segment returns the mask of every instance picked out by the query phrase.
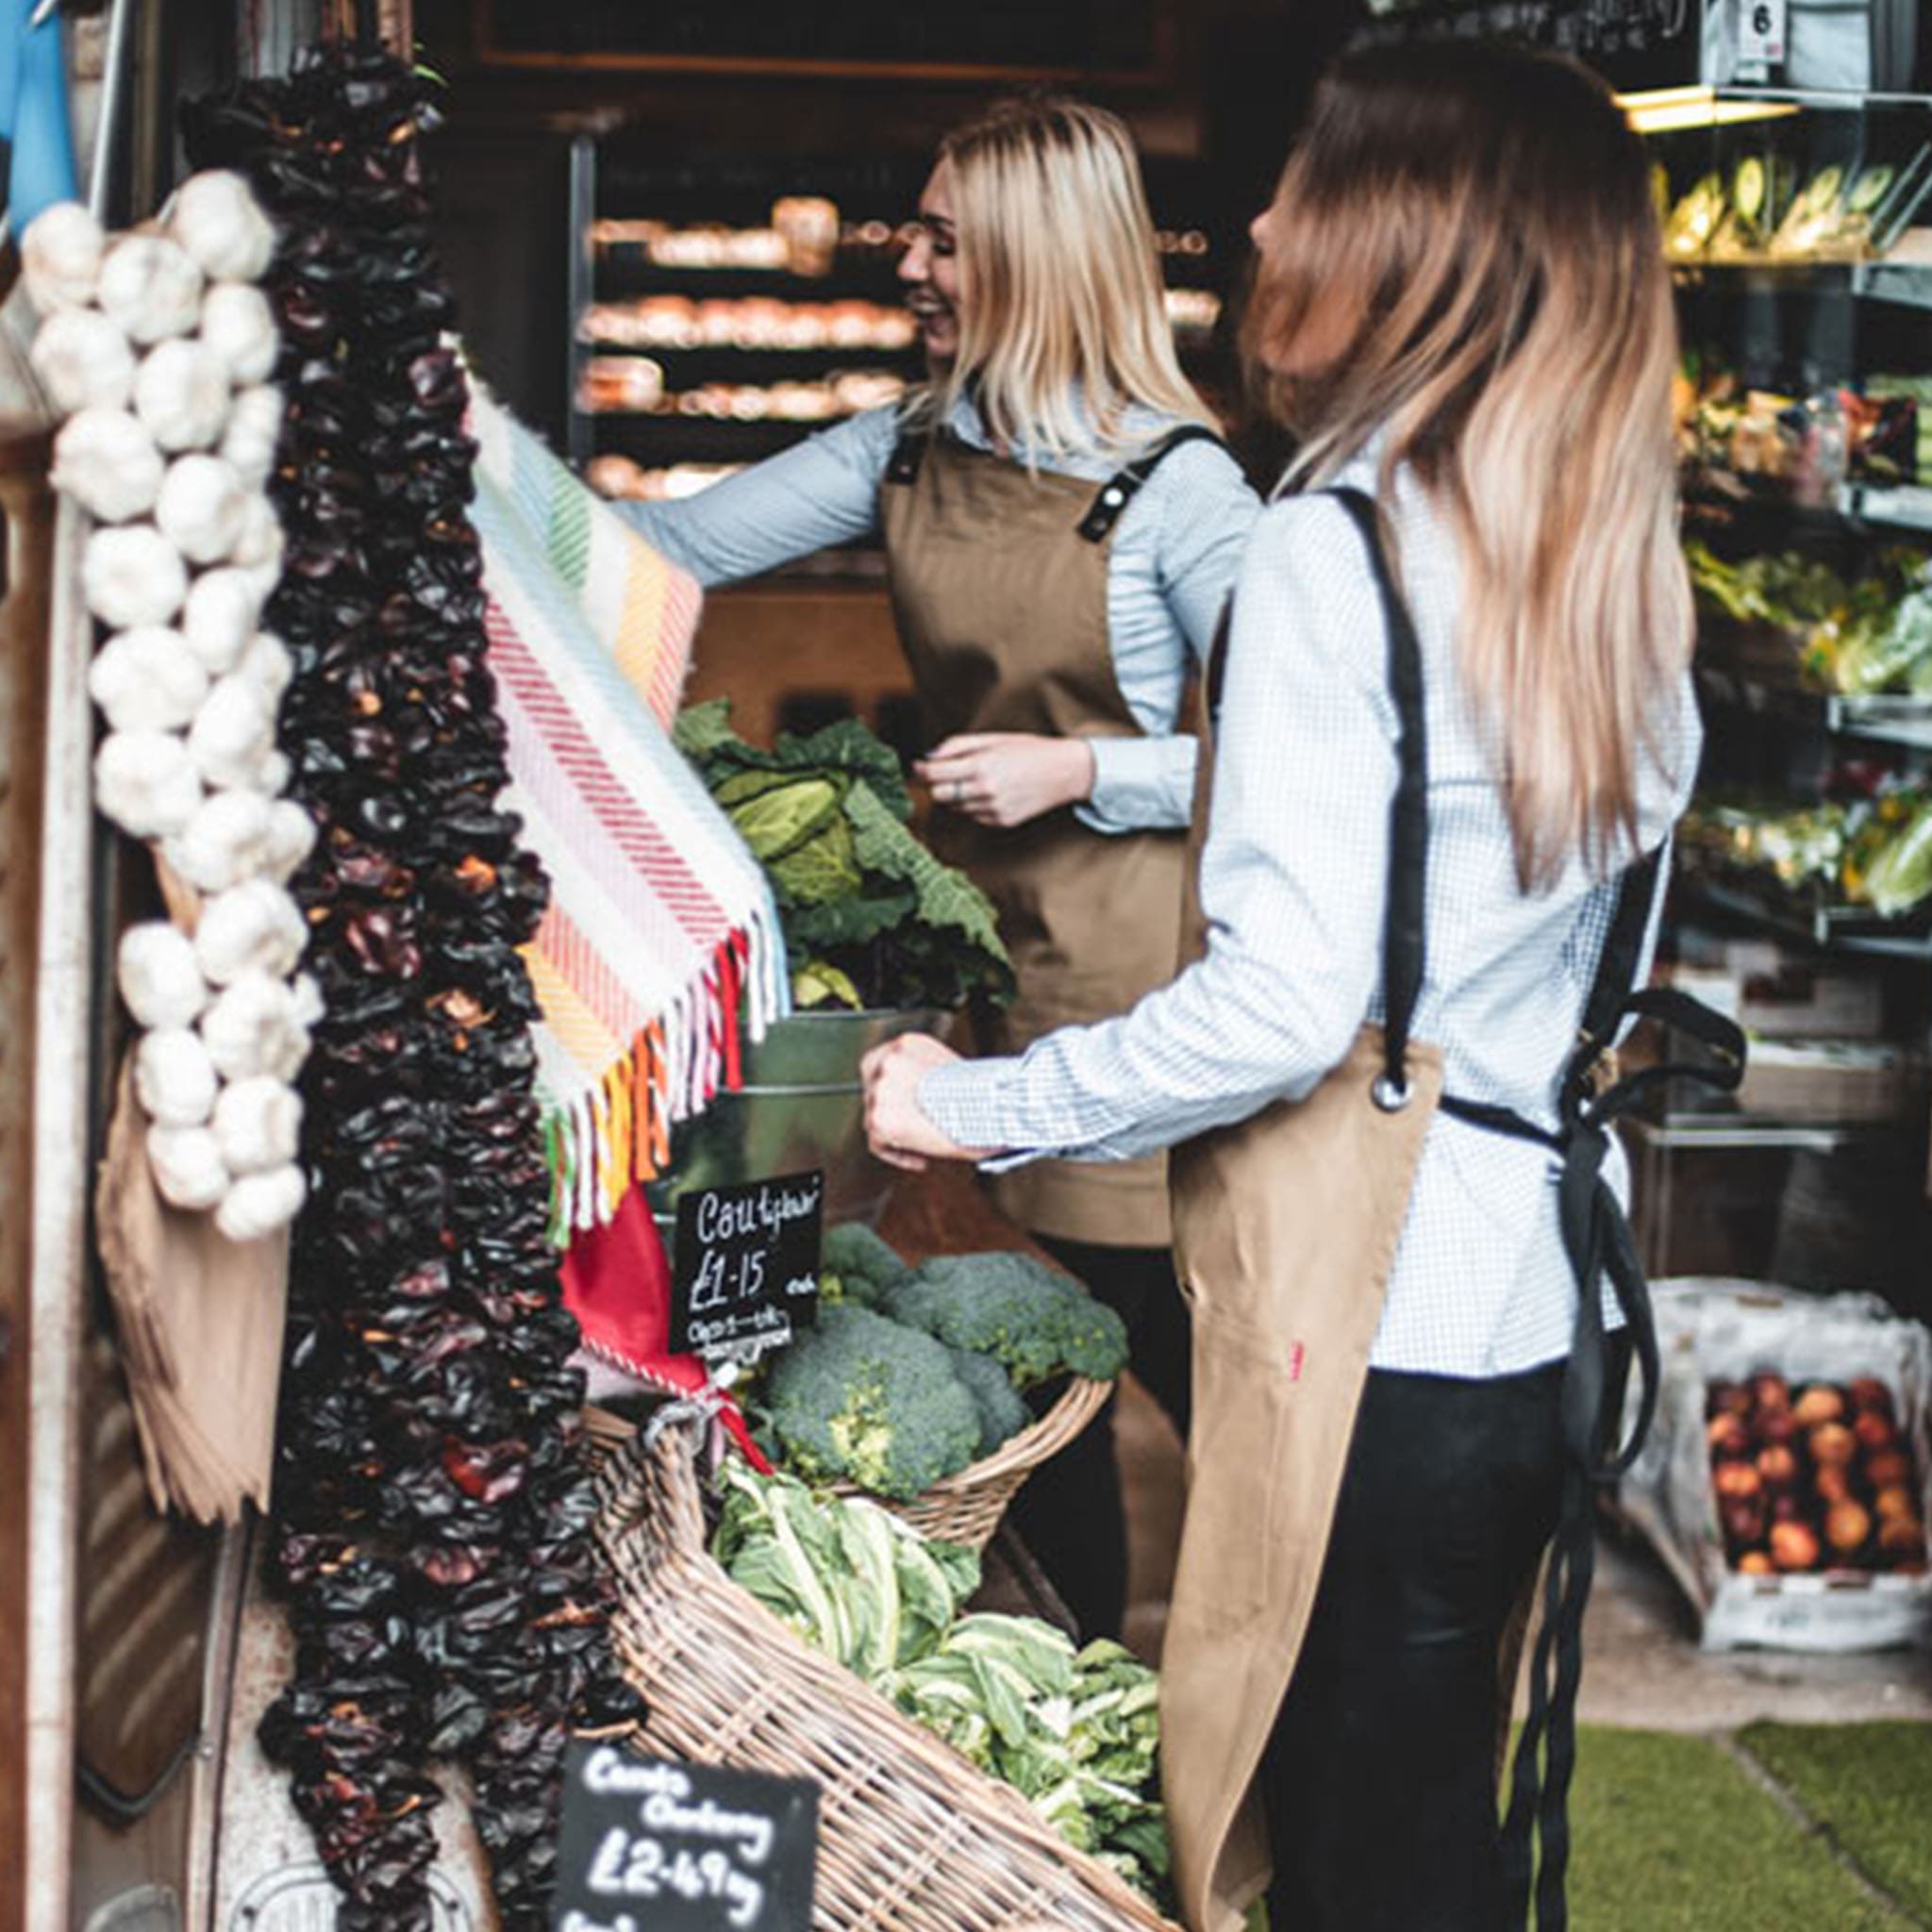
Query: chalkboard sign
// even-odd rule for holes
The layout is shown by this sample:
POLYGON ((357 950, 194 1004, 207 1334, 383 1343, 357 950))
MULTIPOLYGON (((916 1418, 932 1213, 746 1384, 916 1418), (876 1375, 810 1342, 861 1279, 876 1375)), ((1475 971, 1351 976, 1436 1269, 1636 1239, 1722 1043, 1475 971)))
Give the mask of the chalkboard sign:
POLYGON ((678 1198, 674 1243, 670 1345, 673 1352, 718 1359, 791 1341, 794 1326, 815 1320, 824 1174, 816 1171, 732 1186, 693 1191, 678 1198))
POLYGON ((1366 43, 1384 43, 1434 37, 1508 39, 1573 55, 1620 89, 1629 91, 1693 84, 1700 79, 1702 8, 1697 0, 1424 0, 1423 5, 1399 7, 1375 17, 1358 36, 1366 43))
POLYGON ((817 1789, 812 1783, 694 1765, 643 1759, 611 1743, 578 1741, 567 1758, 552 1932, 809 1932, 816 1855, 817 1789))
POLYGON ((1151 78, 1166 65, 1173 39, 1162 0, 825 0, 808 7, 792 0, 481 0, 476 12, 477 53, 488 62, 711 68, 813 68, 1067 74, 1151 78))

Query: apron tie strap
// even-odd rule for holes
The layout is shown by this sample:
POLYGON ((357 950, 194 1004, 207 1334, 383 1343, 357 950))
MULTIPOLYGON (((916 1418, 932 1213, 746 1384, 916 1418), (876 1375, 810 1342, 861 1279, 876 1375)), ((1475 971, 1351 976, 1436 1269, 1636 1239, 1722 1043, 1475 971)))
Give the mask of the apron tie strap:
POLYGON ((1559 1518, 1545 1571, 1542 1619, 1532 1658, 1529 1705, 1514 1764, 1512 1790, 1501 1838, 1507 1927, 1515 1932, 1529 1925, 1533 1884, 1538 1932, 1567 1932, 1568 1793, 1575 1763, 1575 1707, 1582 1669, 1582 1624, 1594 1572, 1593 1491, 1628 1471, 1648 1437, 1657 1399, 1661 1365, 1653 1307, 1627 1215, 1606 1174, 1612 1123, 1663 1079, 1681 1076, 1722 1091, 1734 1091, 1743 1076, 1744 1041, 1740 1028, 1680 993, 1659 989, 1628 995, 1573 1058, 1564 1099, 1564 1125, 1553 1132, 1500 1108, 1444 1097, 1442 1109, 1464 1123, 1542 1144, 1559 1155, 1558 1224, 1578 1290, 1575 1324, 1559 1400, 1565 1461, 1559 1518), (1598 1095, 1591 1092, 1591 1074, 1624 1017, 1662 1018, 1690 1033, 1710 1050, 1710 1061, 1662 1064, 1622 1078, 1598 1095), (1604 1322, 1602 1285, 1613 1293, 1631 1347, 1627 1357, 1613 1348, 1604 1322), (1630 1365, 1639 1374, 1638 1408, 1626 1441, 1618 1442, 1630 1365))

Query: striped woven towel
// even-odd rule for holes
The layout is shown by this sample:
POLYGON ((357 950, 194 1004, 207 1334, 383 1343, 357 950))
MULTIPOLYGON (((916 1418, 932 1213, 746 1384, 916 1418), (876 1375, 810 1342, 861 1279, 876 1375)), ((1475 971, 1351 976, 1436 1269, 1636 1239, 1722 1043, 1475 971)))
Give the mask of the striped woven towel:
POLYGON ((540 1089, 557 1180, 556 1235, 608 1223, 636 1181, 655 1177, 668 1158, 669 1124, 697 1112, 721 1087, 737 1085, 740 1020, 756 1041, 789 1002, 783 940, 763 874, 671 741, 668 730, 683 686, 701 600, 698 589, 573 475, 527 428, 474 384, 470 428, 479 443, 474 517, 482 540, 490 659, 507 731, 511 787, 504 798, 551 875, 552 902, 525 956, 544 1020, 537 1029, 540 1089))

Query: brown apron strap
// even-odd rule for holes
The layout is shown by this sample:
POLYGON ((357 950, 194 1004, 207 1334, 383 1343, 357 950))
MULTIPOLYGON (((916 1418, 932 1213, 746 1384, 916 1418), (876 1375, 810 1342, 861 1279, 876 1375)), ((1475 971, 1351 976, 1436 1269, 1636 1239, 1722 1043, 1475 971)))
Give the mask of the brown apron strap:
POLYGON ((1191 441, 1208 441, 1224 448, 1222 437, 1205 425, 1188 422, 1174 429, 1113 475, 1101 488, 1076 529, 1079 536, 1091 543, 1104 541, 1131 500, 1173 451, 1191 441))

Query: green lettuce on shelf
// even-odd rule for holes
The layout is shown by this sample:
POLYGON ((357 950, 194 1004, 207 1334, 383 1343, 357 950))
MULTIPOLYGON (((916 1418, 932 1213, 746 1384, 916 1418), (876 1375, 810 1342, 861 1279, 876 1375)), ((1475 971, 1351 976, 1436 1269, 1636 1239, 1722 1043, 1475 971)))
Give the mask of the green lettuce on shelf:
POLYGON ((1912 911, 1932 896, 1932 798, 1908 783, 1896 783, 1849 802, 1830 800, 1802 808, 1707 799, 1697 800, 1681 823, 1677 845, 1685 867, 1691 874, 1731 875, 1789 899, 1794 907, 1829 906, 1862 908, 1888 920, 1912 911))
POLYGON ((768 874, 784 925, 797 1007, 957 1008, 977 999, 1004 1006, 1013 995, 1013 975, 991 903, 965 874, 937 859, 909 829, 912 804, 898 756, 857 719, 842 719, 807 737, 783 733, 770 751, 747 743, 731 729, 728 699, 689 708, 676 720, 675 740, 768 874))
POLYGON ((818 1496, 791 1477, 761 1477, 732 1459, 722 1470, 724 1503, 711 1551, 727 1574, 807 1642, 846 1667, 979 1769, 1013 1787, 1069 1845, 1108 1864, 1159 1903, 1167 1904, 1170 1850, 1158 1789, 1158 1683, 1154 1673, 1117 1643, 1102 1640, 1078 1650, 1062 1631, 1038 1619, 963 1611, 981 1580, 979 1561, 969 1550, 928 1540, 865 1499, 818 1496))
POLYGON ((1698 605, 1707 612, 1740 624, 1765 625, 1792 634, 1795 673, 1809 687, 1840 695, 1932 694, 1932 588, 1924 583, 1924 558, 1907 548, 1879 552, 1868 573, 1849 582, 1827 565, 1794 551, 1756 555, 1732 563, 1693 537, 1683 547, 1698 605))

